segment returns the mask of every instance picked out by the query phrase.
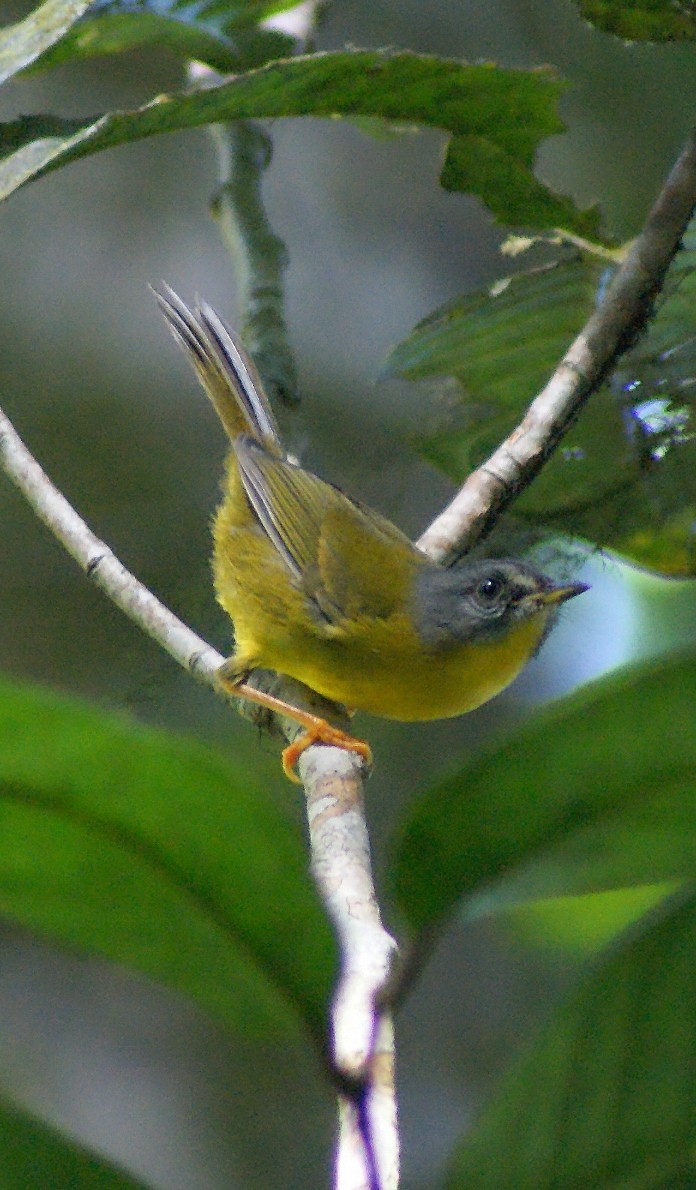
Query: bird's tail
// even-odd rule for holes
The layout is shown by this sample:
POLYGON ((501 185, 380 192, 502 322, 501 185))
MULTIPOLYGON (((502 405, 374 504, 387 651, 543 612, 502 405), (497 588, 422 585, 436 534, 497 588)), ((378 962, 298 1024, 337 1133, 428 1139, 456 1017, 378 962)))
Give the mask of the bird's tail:
POLYGON ((213 405, 231 442, 241 434, 250 434, 274 453, 282 452, 279 432, 270 404, 255 366, 239 340, 207 303, 201 302, 192 311, 169 286, 164 285, 162 289, 153 291, 167 323, 175 338, 187 354, 201 383, 213 405))

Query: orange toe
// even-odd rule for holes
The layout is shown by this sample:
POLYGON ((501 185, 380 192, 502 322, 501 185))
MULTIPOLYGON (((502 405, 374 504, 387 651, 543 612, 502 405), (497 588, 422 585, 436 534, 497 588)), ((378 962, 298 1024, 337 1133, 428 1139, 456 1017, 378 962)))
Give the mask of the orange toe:
POLYGON ((295 767, 302 753, 313 744, 320 743, 342 748, 357 753, 369 768, 372 764, 372 750, 366 742, 351 736, 337 728, 332 727, 328 722, 323 720, 310 727, 290 745, 283 750, 282 757, 283 768, 287 777, 296 784, 301 782, 295 771, 295 767))

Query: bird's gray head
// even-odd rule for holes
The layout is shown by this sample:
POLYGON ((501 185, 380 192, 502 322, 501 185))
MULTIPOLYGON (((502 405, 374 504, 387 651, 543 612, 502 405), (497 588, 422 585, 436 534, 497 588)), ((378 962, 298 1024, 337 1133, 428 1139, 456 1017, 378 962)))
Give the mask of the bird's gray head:
POLYGON ((527 564, 513 560, 484 559, 479 561, 466 561, 451 568, 426 566, 418 574, 415 586, 414 617, 423 645, 436 651, 454 643, 463 643, 473 640, 490 640, 510 630, 515 624, 545 611, 547 619, 542 640, 553 624, 555 610, 559 604, 587 590, 587 585, 580 583, 560 585, 527 564))

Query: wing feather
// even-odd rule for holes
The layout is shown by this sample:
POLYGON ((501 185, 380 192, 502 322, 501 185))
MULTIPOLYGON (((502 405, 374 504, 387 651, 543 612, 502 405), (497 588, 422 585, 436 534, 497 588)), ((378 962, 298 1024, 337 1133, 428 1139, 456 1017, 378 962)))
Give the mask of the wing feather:
POLYGON ((403 605, 403 597, 414 570, 428 561, 391 522, 348 498, 338 489, 309 472, 267 452, 256 440, 244 435, 237 438, 234 447, 244 487, 258 520, 292 573, 324 618, 334 623, 357 617, 385 617, 403 605))

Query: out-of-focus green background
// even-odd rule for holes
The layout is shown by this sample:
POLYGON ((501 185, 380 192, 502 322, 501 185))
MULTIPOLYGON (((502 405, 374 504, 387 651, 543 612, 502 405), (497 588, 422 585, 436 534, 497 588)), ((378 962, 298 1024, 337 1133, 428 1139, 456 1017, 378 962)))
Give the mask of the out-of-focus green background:
MULTIPOLYGON (((211 599, 208 520, 216 501, 224 442, 214 417, 163 325, 147 286, 165 279, 189 299, 198 292, 236 322, 234 274, 206 208, 217 184, 214 152, 204 131, 161 138, 96 156, 32 185, 0 208, 0 370, 2 401, 32 450, 93 527, 168 604, 224 652, 230 631, 211 599)), ((374 140, 348 124, 305 120, 273 123, 275 153, 264 191, 276 229, 288 245, 287 316, 301 377, 303 408, 285 422, 288 442, 303 461, 417 534, 448 497, 449 485, 419 460, 409 442, 437 411, 438 388, 374 382, 385 353, 434 307, 507 271, 496 250, 502 235, 476 200, 444 193, 436 186, 444 140, 434 132, 374 140)), ((238 1184, 268 1188, 327 1184, 333 1105, 312 1059, 302 1048, 283 1053, 223 1034, 191 1006, 121 971, 48 948, 6 926, 0 956, 0 1085, 167 1190, 216 1190, 238 1184)), ((476 0, 367 3, 358 0, 331 7, 319 31, 318 48, 389 45, 511 65, 554 64, 571 84, 561 104, 569 132, 546 143, 538 165, 543 178, 584 204, 599 201, 610 230, 622 239, 634 235, 684 135, 684 97, 694 91, 696 52, 691 46, 626 46, 589 28, 564 0, 476 0)), ((270 784, 302 828, 297 794, 280 779, 276 750, 186 678, 89 585, 6 484, 0 483, 0 666, 218 743, 270 784)), ((451 930, 399 1019, 399 1065, 408 1186, 426 1185, 515 1044, 546 1011, 572 970, 572 956, 532 948, 519 934, 482 925, 451 930)), ((449 759, 464 755, 490 732, 529 713, 530 706, 627 659, 693 639, 696 609, 693 584, 663 583, 598 557, 586 569, 593 591, 570 606, 550 643, 512 690, 471 717, 450 723, 408 726, 363 720, 378 761, 368 796, 377 871, 383 873, 385 845, 407 800, 449 759)), ((41 110, 74 116, 134 105, 182 84, 180 65, 171 57, 149 53, 70 68, 5 86, 0 96, 0 117, 41 110)), ((27 10, 6 4, 3 22, 27 10)))

